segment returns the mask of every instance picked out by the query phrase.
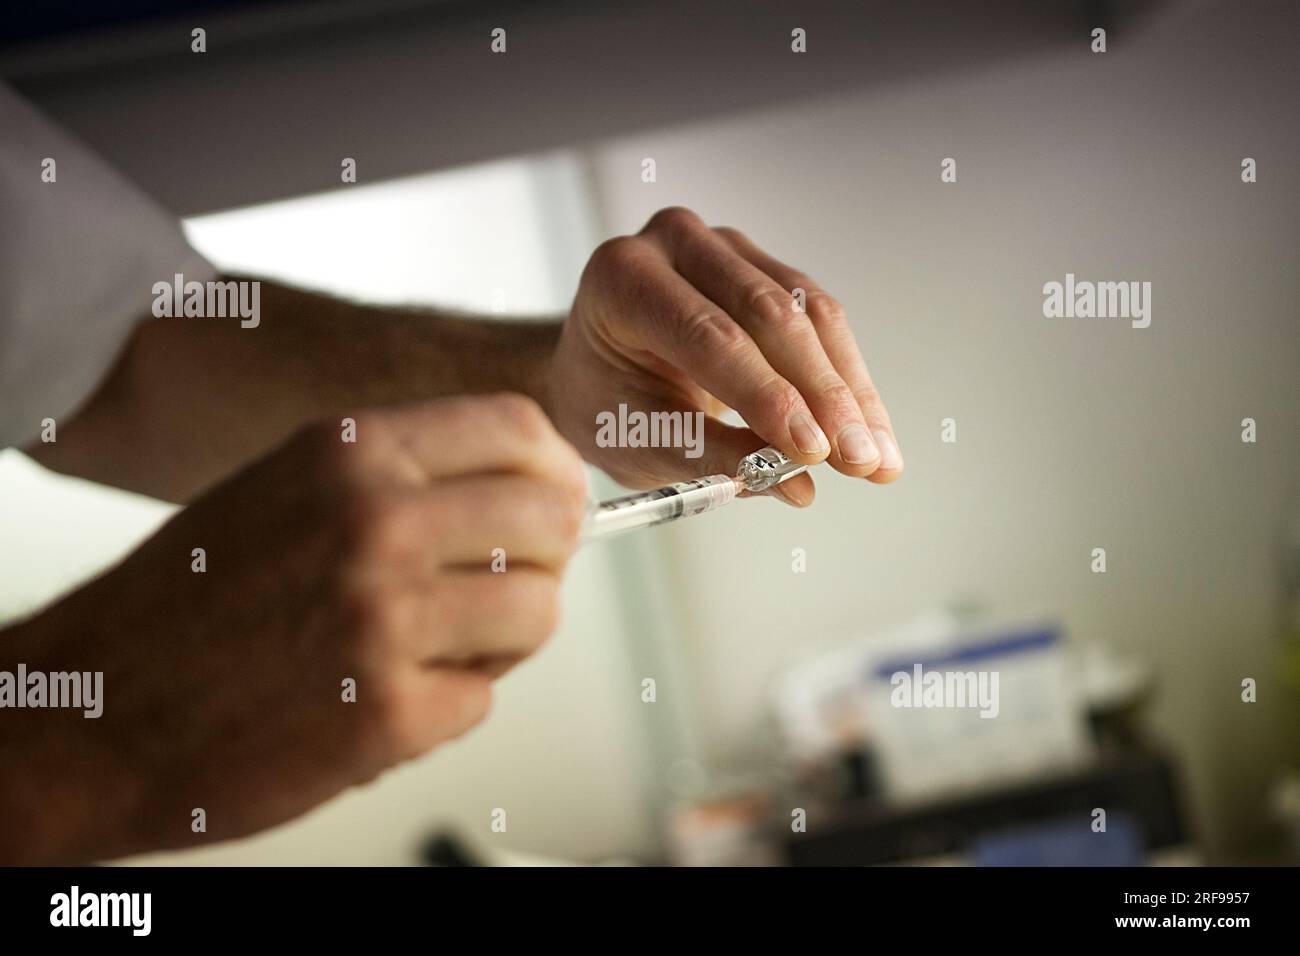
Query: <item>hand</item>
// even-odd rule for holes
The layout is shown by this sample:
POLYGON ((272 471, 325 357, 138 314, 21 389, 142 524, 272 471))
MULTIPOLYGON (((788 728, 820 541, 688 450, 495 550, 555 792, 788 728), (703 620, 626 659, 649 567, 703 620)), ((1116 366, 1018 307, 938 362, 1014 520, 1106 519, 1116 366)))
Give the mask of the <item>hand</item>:
POLYGON ((492 679, 537 649, 556 625, 559 578, 576 544, 587 501, 581 460, 529 398, 502 395, 448 400, 357 416, 357 443, 344 443, 336 424, 314 426, 199 499, 122 564, 30 623, 2 645, 8 661, 43 670, 104 671, 102 717, 92 721, 79 712, 9 711, 27 722, 3 744, 7 779, 60 781, 46 792, 0 784, 0 856, 14 856, 15 839, 39 862, 77 862, 244 835, 292 818, 346 788, 465 732, 489 711, 492 679), (191 833, 192 809, 206 810, 207 834, 191 833), (191 571, 192 548, 206 549, 206 572, 191 571), (62 834, 50 833, 51 817, 78 823, 62 834), (355 703, 343 702, 343 681, 355 679, 355 703), (505 573, 490 570, 496 548, 504 550, 505 573))
MULTIPOLYGON (((734 229, 711 229, 688 209, 672 208, 658 212, 638 235, 609 240, 595 251, 586 269, 554 358, 547 404, 562 433, 588 458, 625 485, 646 488, 707 473, 734 474, 740 457, 770 443, 805 464, 826 460, 841 473, 884 484, 900 476, 904 465, 889 419, 839 304, 804 274, 773 259, 734 229), (692 462, 679 448, 601 448, 596 443, 598 412, 616 412, 620 402, 630 410, 706 412, 703 457, 692 462), (740 413, 750 428, 728 427, 715 418, 728 406, 740 413), (795 309, 794 289, 805 290, 806 311, 795 309)), ((792 504, 810 504, 814 493, 812 478, 805 474, 776 488, 792 504)))

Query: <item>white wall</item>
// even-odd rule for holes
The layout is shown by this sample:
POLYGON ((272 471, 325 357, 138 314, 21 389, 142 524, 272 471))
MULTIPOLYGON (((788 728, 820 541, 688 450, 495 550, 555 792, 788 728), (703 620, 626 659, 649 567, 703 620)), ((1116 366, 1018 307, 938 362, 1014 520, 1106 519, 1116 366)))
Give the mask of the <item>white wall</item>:
POLYGON ((1293 691, 1280 680, 1276 557, 1284 520, 1297 511, 1300 343, 1297 216, 1294 19, 1258 6, 1180 5, 1140 36, 1114 37, 1106 55, 1057 53, 995 69, 735 117, 723 123, 653 131, 606 145, 595 152, 599 196, 612 231, 634 232, 656 208, 678 203, 694 208, 715 225, 734 225, 841 297, 892 412, 909 468, 900 484, 882 488, 823 473, 817 505, 804 514, 762 501, 659 532, 664 573, 675 581, 673 628, 705 757, 714 766, 764 766, 772 738, 762 728, 765 681, 780 665, 958 597, 982 598, 997 612, 1054 614, 1073 639, 1102 642, 1152 663, 1160 686, 1153 726, 1187 762, 1195 808, 1215 843, 1251 838, 1266 816, 1262 793, 1294 740, 1293 691), (1153 285, 1153 325, 1043 318, 1042 285, 1070 271, 1085 279, 1148 279, 1153 285), (1260 704, 1238 703, 1243 676, 1260 679, 1260 704), (1259 443, 1242 444, 1239 424, 1246 415, 1259 420, 1259 443), (1260 161, 1258 184, 1239 182, 1242 156, 1260 161), (950 415, 959 423, 956 445, 940 443, 940 421, 950 415), (941 158, 957 158, 959 182, 939 182, 941 158), (793 547, 808 549, 808 574, 790 573, 793 547), (1108 551, 1108 573, 1089 572, 1093 547, 1108 551), (640 182, 641 158, 657 160, 657 184, 640 182))

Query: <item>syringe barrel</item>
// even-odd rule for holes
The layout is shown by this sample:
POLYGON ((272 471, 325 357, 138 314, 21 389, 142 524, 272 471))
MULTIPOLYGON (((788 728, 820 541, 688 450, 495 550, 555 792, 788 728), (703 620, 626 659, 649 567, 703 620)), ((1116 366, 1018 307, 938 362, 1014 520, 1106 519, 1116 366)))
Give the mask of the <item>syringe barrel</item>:
POLYGON ((733 500, 741 488, 735 478, 722 475, 712 475, 645 492, 630 495, 600 503, 589 515, 583 534, 584 541, 606 537, 638 528, 646 527, 713 510, 733 500))

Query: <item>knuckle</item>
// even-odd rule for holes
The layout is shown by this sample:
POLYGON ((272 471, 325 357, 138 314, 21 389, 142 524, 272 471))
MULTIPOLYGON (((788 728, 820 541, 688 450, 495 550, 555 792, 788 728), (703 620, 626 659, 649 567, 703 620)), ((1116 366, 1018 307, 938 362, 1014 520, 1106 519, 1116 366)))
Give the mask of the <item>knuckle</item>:
POLYGON ((830 373, 814 383, 814 387, 824 402, 841 410, 851 410, 856 412, 859 407, 856 397, 852 389, 837 375, 830 373))
POLYGON ((586 520, 588 503, 584 484, 582 490, 578 490, 572 487, 566 487, 562 493, 564 514, 562 529, 564 536, 571 546, 576 547, 586 520))
POLYGON ((777 324, 794 315, 793 301, 789 294, 764 282, 755 282, 743 291, 743 300, 748 311, 757 321, 769 324, 777 324))
POLYGON ((743 347, 748 340, 748 336, 742 328, 728 317, 722 314, 713 312, 703 312, 688 316, 679 322, 679 335, 684 348, 704 354, 715 352, 730 354, 743 347))
POLYGON ((552 478, 575 494, 580 500, 585 502, 587 487, 587 475, 585 463, 579 451, 550 424, 548 419, 548 426, 556 448, 555 462, 552 467, 552 478))
POLYGON ((644 253, 642 240, 629 236, 618 236, 604 241, 594 250, 589 260, 588 268, 599 273, 607 272, 620 273, 636 267, 644 253))
POLYGON ((784 275, 782 284, 792 289, 797 288, 802 289, 807 297, 812 298, 823 292, 816 282, 808 275, 799 270, 790 270, 784 275))
POLYGON ((866 408, 881 405, 882 401, 880 393, 874 385, 870 383, 866 383, 858 386, 852 390, 853 395, 855 400, 860 407, 866 408))
POLYGON ((736 244, 748 242, 745 234, 736 228, 728 226, 721 226, 714 229, 716 233, 730 244, 736 244))
POLYGON ((567 533, 572 525, 580 531, 582 524, 585 520, 590 501, 589 496, 586 469, 576 451, 569 450, 558 456, 558 461, 548 479, 555 501, 553 507, 559 511, 561 518, 561 528, 567 533))
POLYGON ((826 323, 830 325, 841 325, 847 323, 847 315, 841 303, 831 295, 821 290, 809 291, 807 302, 807 311, 814 320, 826 323))
POLYGON ((802 410, 803 401, 798 391, 792 386, 787 383, 775 383, 760 389, 762 406, 773 421, 786 421, 798 410, 802 410))
POLYGON ((646 231, 655 231, 669 237, 684 235, 702 228, 704 224, 698 215, 688 208, 680 206, 674 206, 661 209, 652 215, 646 226, 646 231))
POLYGON ((396 760, 406 759, 420 752, 427 744, 421 739, 427 732, 419 713, 419 701, 413 687, 401 678, 399 668, 390 665, 373 668, 358 679, 358 714, 360 735, 370 753, 378 755, 384 765, 396 760))
POLYGON ((575 545, 585 519, 586 507, 585 495, 580 498, 573 493, 572 487, 548 481, 546 488, 544 506, 548 512, 554 516, 557 532, 562 541, 568 545, 575 545))

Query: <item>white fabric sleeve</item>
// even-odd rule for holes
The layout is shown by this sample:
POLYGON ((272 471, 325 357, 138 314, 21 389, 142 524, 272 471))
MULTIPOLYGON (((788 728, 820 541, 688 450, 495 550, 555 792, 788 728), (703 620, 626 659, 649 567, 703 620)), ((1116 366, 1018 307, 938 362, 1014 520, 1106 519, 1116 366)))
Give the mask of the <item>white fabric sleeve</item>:
POLYGON ((59 129, 0 81, 0 448, 26 443, 40 435, 42 419, 68 417, 89 396, 112 365, 136 323, 151 316, 152 286, 181 272, 187 280, 208 281, 217 271, 189 246, 175 218, 71 136, 59 129), (43 181, 48 159, 54 161, 52 181, 43 181))

